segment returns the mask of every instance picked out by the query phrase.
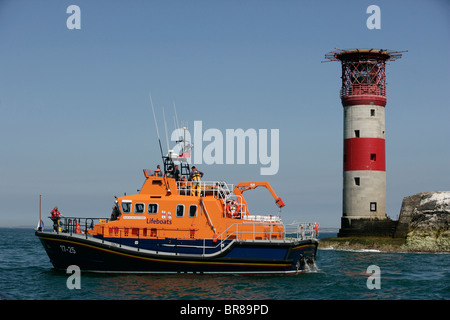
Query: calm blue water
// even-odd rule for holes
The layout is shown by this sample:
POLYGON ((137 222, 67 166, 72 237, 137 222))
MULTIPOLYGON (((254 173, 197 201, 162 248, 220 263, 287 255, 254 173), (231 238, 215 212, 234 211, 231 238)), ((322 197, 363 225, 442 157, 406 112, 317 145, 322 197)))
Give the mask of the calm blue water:
MULTIPOLYGON (((369 299, 414 299, 433 300, 450 299, 450 254, 426 254, 363 252, 328 250, 319 250, 316 263, 318 270, 314 272, 292 276, 176 275, 119 275, 81 274, 81 289, 68 290, 66 283, 69 275, 60 271, 54 271, 44 250, 32 229, 0 229, 0 296, 28 300, 40 299, 49 300, 57 299, 72 300, 118 299, 122 300, 137 299, 216 299, 288 300, 311 299, 315 300, 336 299, 364 300, 369 299), (369 290, 366 281, 371 274, 365 272, 370 265, 378 265, 381 273, 381 288, 369 290)), ((332 236, 332 234, 323 234, 320 236, 332 236)))

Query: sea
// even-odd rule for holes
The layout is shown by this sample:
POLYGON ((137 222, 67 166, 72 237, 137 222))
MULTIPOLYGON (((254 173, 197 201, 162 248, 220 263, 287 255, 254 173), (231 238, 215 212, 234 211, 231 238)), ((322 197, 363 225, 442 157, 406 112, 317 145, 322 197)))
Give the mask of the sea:
MULTIPOLYGON (((213 300, 239 301, 300 300, 450 300, 450 255, 429 253, 391 253, 368 250, 336 250, 332 248, 319 249, 315 266, 309 272, 287 276, 265 276, 183 274, 163 275, 122 275, 82 273, 79 279, 79 288, 69 288, 69 277, 73 274, 54 270, 33 228, 0 228, 0 300, 152 300, 161 301, 174 300, 187 302, 213 300)), ((320 237, 336 236, 336 232, 321 233, 320 237)))

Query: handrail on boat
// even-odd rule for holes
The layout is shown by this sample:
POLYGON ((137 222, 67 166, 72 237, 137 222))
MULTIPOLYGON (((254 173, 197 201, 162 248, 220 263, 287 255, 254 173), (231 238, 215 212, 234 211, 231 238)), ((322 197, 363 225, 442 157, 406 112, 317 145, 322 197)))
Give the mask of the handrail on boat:
POLYGON ((242 195, 236 195, 233 190, 234 190, 234 184, 229 184, 223 181, 177 181, 178 194, 185 196, 199 195, 200 197, 211 196, 215 198, 223 201, 223 205, 226 206, 229 201, 234 201, 238 203, 240 207, 240 217, 247 216, 247 207, 242 195))
MULTIPOLYGON (((92 217, 94 218, 88 217, 89 218, 81 217, 62 217, 56 222, 54 221, 53 227, 55 227, 58 234, 59 232, 66 233, 82 233, 77 231, 77 225, 85 234, 89 230, 93 230, 96 223, 107 222, 111 219, 107 218, 101 217, 92 217)), ((50 216, 49 219, 53 220, 50 216)))
POLYGON ((266 240, 277 239, 281 240, 314 239, 316 232, 314 223, 295 223, 289 224, 273 223, 269 223, 265 226, 264 231, 256 230, 255 226, 261 226, 261 223, 250 223, 247 222, 243 223, 235 223, 230 226, 219 235, 217 236, 217 240, 224 241, 232 238, 238 240, 247 240, 249 237, 243 237, 244 234, 252 234, 251 240, 266 240))
POLYGON ((179 195, 192 195, 198 192, 203 196, 209 194, 219 199, 228 199, 229 196, 233 194, 234 186, 233 184, 229 184, 223 181, 201 181, 177 181, 177 186, 179 195))
MULTIPOLYGON (((226 249, 224 243, 229 244, 231 240, 242 241, 254 241, 263 240, 287 242, 292 241, 314 239, 316 238, 316 223, 299 223, 283 224, 276 219, 271 220, 267 220, 263 223, 260 221, 254 223, 250 221, 245 221, 242 223, 235 223, 231 225, 220 234, 214 236, 213 241, 216 245, 211 246, 211 243, 206 244, 206 241, 212 239, 203 239, 203 245, 199 246, 191 246, 203 249, 203 255, 205 255, 206 249, 215 249, 220 248, 220 252, 226 249), (259 229, 260 225, 264 226, 263 230, 259 229)), ((57 233, 82 234, 88 239, 88 230, 92 230, 96 220, 99 222, 106 222, 110 220, 106 218, 93 218, 65 217, 60 220, 64 221, 58 225, 57 233), (84 225, 84 229, 80 228, 84 225)), ((147 238, 151 237, 162 238, 159 233, 162 230, 156 230, 153 234, 153 229, 143 228, 121 227, 111 227, 107 228, 102 228, 101 240, 105 242, 105 237, 113 235, 123 239, 137 237, 137 239, 147 238)), ((178 231, 183 232, 190 231, 190 229, 175 229, 171 231, 178 231)), ((139 244, 136 249, 139 250, 139 244)), ((123 244, 120 241, 119 245, 123 244)))
MULTIPOLYGON (((301 223, 281 224, 278 217, 274 216, 267 220, 259 220, 255 218, 255 222, 245 221, 241 223, 235 223, 231 225, 220 234, 216 236, 217 240, 223 241, 231 239, 242 240, 249 239, 253 240, 274 239, 308 239, 315 238, 316 231, 315 227, 315 223, 301 223), (255 228, 262 225, 265 226, 263 230, 255 228), (245 237, 242 235, 249 235, 250 233, 251 237, 245 237)), ((93 230, 96 221, 99 223, 109 222, 109 218, 94 218, 72 217, 64 217, 58 226, 57 233, 87 233, 87 230, 93 230), (77 224, 79 229, 77 231, 77 224)), ((128 229, 130 234, 132 229, 140 229, 136 234, 140 234, 142 228, 122 227, 113 227, 118 234, 118 229, 123 229, 128 236, 128 229)), ((150 237, 151 228, 144 228, 148 229, 150 237)), ((187 230, 173 229, 185 232, 187 230)))

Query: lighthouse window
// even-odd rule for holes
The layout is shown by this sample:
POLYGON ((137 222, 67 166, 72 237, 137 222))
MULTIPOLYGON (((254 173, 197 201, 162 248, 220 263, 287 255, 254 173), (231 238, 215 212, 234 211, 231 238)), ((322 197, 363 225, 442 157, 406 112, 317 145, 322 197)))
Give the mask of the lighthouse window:
POLYGON ((144 213, 145 205, 144 203, 136 203, 135 206, 135 211, 133 211, 137 214, 141 214, 144 213))
POLYGON ((177 205, 176 212, 176 217, 183 217, 184 215, 184 205, 177 205))
POLYGON ((375 202, 370 202, 370 211, 372 212, 377 211, 377 203, 375 202))
POLYGON ((377 154, 373 153, 371 154, 370 155, 370 160, 372 161, 376 161, 376 155, 377 154))
POLYGON ((375 116, 375 109, 371 109, 370 112, 371 110, 371 116, 375 116))
POLYGON ((192 217, 196 217, 197 207, 197 205, 190 205, 189 210, 189 217, 194 218, 192 217))
POLYGON ((157 214, 158 212, 158 204, 156 203, 151 203, 149 204, 148 205, 148 214, 157 214))
POLYGON ((356 186, 360 186, 360 177, 355 177, 354 180, 356 186))
POLYGON ((360 130, 356 130, 354 131, 355 133, 355 137, 359 138, 360 136, 360 130))
POLYGON ((122 202, 121 207, 122 205, 122 212, 125 213, 130 213, 131 211, 131 201, 129 202, 122 202))

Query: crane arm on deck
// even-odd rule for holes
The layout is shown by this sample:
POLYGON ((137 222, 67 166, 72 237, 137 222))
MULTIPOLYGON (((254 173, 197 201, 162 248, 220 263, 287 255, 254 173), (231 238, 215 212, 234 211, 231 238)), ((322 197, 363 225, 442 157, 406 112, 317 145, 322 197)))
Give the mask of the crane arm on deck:
POLYGON ((242 195, 242 192, 252 189, 254 189, 260 186, 264 187, 269 190, 269 191, 274 198, 275 200, 276 205, 280 208, 284 207, 285 205, 282 199, 279 197, 277 195, 268 182, 242 182, 238 184, 237 184, 234 189, 235 194, 242 195))

